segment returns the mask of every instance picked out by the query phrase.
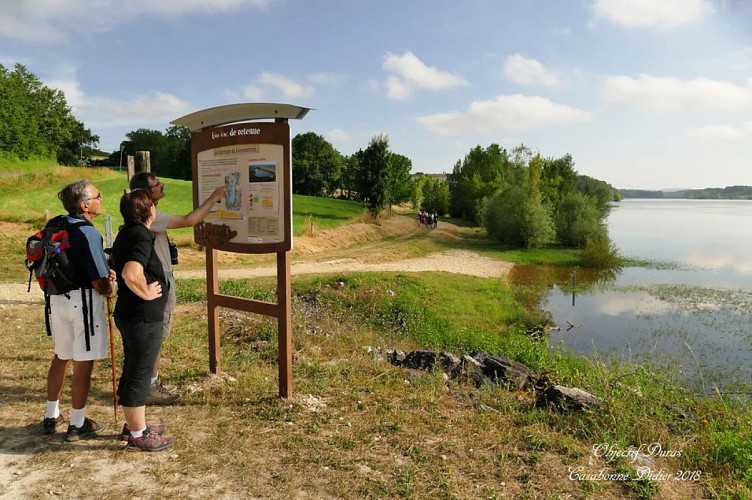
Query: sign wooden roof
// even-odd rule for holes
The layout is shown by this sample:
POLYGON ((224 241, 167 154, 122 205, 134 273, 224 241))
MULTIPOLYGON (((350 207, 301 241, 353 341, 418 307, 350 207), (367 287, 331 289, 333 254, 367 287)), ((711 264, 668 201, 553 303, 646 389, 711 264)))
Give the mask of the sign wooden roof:
POLYGON ((194 132, 205 128, 260 119, 302 119, 311 109, 294 105, 275 103, 237 103, 209 108, 191 113, 169 122, 174 125, 185 126, 194 132))

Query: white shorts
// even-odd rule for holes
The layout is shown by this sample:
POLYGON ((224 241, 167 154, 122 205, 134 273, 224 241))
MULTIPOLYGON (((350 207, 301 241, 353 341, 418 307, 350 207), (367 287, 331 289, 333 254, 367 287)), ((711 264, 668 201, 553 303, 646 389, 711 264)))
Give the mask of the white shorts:
POLYGON ((166 273, 166 282, 168 287, 167 300, 164 311, 163 328, 163 339, 166 339, 170 335, 173 315, 174 310, 176 306, 176 284, 173 273, 166 273))
POLYGON ((64 295, 50 295, 51 315, 51 329, 55 346, 54 351, 58 358, 62 360, 87 361, 105 358, 109 356, 108 326, 104 303, 104 297, 96 291, 87 289, 83 291, 86 300, 88 311, 86 319, 83 312, 82 290, 75 290, 69 292, 70 299, 64 295), (86 327, 84 321, 88 324, 89 351, 86 347, 86 327), (91 303, 89 303, 89 295, 91 291, 91 303))

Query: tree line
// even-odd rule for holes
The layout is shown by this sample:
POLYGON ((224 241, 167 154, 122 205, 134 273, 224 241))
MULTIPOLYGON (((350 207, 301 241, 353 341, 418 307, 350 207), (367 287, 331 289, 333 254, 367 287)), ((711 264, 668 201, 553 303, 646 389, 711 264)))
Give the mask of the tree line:
POLYGON ((316 196, 337 196, 363 200, 376 216, 383 208, 410 201, 416 209, 466 219, 486 228, 489 236, 505 244, 532 248, 555 243, 583 248, 589 241, 609 245, 605 221, 611 202, 621 200, 621 194, 609 183, 576 173, 571 155, 554 158, 544 157, 523 145, 509 151, 496 144, 485 147, 477 146, 455 164, 452 172, 446 176, 446 181, 426 175, 410 175, 411 160, 389 150, 388 137, 381 135, 373 138, 366 149, 362 149, 350 156, 344 156, 321 136, 311 132, 295 136, 292 142, 293 170, 293 189, 295 193, 316 196))
POLYGON ((73 115, 62 91, 45 86, 42 82, 23 65, 17 63, 12 71, 0 64, 0 155, 9 159, 25 160, 34 159, 50 159, 64 165, 79 165, 83 156, 89 154, 100 139, 73 115))
MULTIPOLYGON (((489 236, 505 244, 532 248, 554 243, 581 247, 592 241, 608 241, 604 222, 610 202, 621 199, 621 194, 606 182, 577 174, 570 154, 557 158, 544 157, 524 145, 508 150, 496 144, 473 147, 464 158, 457 161, 445 181, 428 175, 411 175, 412 163, 407 156, 391 151, 387 135, 375 135, 366 147, 346 157, 320 135, 309 131, 292 138, 293 193, 316 196, 335 196, 363 201, 375 217, 393 205, 411 202, 415 209, 466 219, 486 228, 489 236)), ((0 65, 0 154, 17 159, 52 158, 65 165, 81 164, 86 155, 94 154, 99 138, 73 116, 62 92, 45 86, 22 65, 17 64, 12 72, 0 65)), ((186 127, 172 126, 163 132, 142 128, 129 132, 117 151, 110 153, 108 165, 118 165, 125 155, 135 155, 136 151, 150 151, 151 169, 158 176, 191 180, 191 133, 186 127)), ((748 191, 732 187, 727 195, 746 196, 748 191)))
POLYGON ((714 199, 737 200, 747 200, 752 199, 752 186, 740 185, 736 185, 723 188, 714 188, 692 189, 664 191, 629 189, 623 189, 619 190, 623 198, 646 198, 669 199, 714 199))

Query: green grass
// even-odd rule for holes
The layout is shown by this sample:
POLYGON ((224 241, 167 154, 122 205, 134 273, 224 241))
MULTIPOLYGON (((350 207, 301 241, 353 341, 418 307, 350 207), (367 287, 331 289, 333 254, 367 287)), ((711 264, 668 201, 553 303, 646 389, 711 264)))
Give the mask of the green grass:
MULTIPOLYGON (((682 385, 681 373, 647 363, 627 364, 616 361, 590 361, 525 334, 523 329, 538 320, 516 301, 514 290, 499 279, 486 279, 442 273, 359 273, 343 275, 303 276, 293 278, 295 320, 294 351, 301 354, 294 373, 299 389, 319 394, 333 387, 346 392, 355 390, 359 400, 374 392, 387 400, 398 390, 399 379, 383 378, 379 384, 372 382, 380 373, 362 374, 359 365, 346 362, 328 363, 310 358, 314 350, 326 360, 355 357, 350 336, 370 332, 372 344, 385 349, 441 349, 459 355, 478 350, 499 353, 531 367, 536 375, 544 375, 549 383, 581 388, 597 396, 603 406, 590 411, 561 413, 537 407, 510 393, 486 387, 471 398, 502 417, 520 435, 507 437, 516 450, 527 449, 516 467, 533 467, 546 454, 559 454, 562 461, 576 461, 591 454, 592 447, 605 442, 615 450, 635 449, 655 443, 675 454, 670 465, 661 465, 673 477, 681 471, 693 471, 680 480, 702 481, 711 498, 744 498, 752 489, 750 434, 752 407, 741 399, 698 397, 682 385)), ((247 363, 275 363, 275 325, 257 320, 247 323, 225 320, 225 335, 233 340, 225 343, 223 356, 230 371, 243 372, 247 363)), ((634 480, 624 484, 636 498, 651 498, 661 493, 667 483, 638 477, 634 462, 617 455, 604 459, 607 471, 627 473, 634 480)), ((426 403, 410 402, 425 397, 429 402, 440 398, 436 378, 427 373, 411 382, 415 389, 403 402, 401 412, 415 412, 415 419, 426 419, 426 403)), ((225 281, 219 287, 224 292, 268 301, 273 296, 274 279, 225 281)), ((383 414, 378 433, 399 436, 418 425, 405 415, 396 414, 394 401, 383 414)), ((178 287, 180 303, 204 301, 206 287, 200 280, 181 280, 178 287)), ((412 444, 403 448, 410 463, 423 461, 420 446, 412 444)), ((361 445, 357 438, 347 444, 357 450, 361 445)), ((412 480, 407 475, 401 485, 405 488, 412 480)), ((456 388, 455 399, 467 393, 456 388)))
MULTIPOLYGON (((0 196, 2 203, 0 210, 0 220, 15 222, 40 223, 46 211, 50 214, 58 214, 63 210, 57 194, 64 185, 76 179, 84 177, 92 180, 103 195, 102 203, 105 215, 112 215, 114 228, 123 223, 119 211, 119 200, 127 184, 125 172, 103 169, 52 167, 43 163, 17 164, 24 167, 18 176, 0 177, 0 196)), ((333 228, 362 216, 365 210, 362 203, 349 201, 298 195, 293 195, 293 234, 298 235, 308 230, 312 220, 317 229, 333 228)), ((192 182, 166 178, 160 178, 165 184, 166 197, 159 203, 159 210, 169 213, 184 214, 193 210, 192 182)), ((176 235, 192 235, 192 227, 172 231, 176 235)), ((104 218, 99 216, 94 223, 102 230, 104 218)), ((16 172, 8 161, 0 164, 9 171, 16 172)))

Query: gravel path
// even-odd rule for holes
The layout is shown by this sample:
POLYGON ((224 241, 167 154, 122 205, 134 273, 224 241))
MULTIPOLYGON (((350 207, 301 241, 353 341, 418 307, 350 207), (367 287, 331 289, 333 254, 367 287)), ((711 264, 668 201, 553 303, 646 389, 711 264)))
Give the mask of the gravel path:
MULTIPOLYGON (((504 275, 511 269, 512 264, 487 257, 465 250, 452 250, 424 257, 384 263, 363 263, 351 258, 309 262, 293 263, 291 272, 293 276, 307 274, 345 272, 414 272, 439 271, 483 277, 499 277, 504 275)), ((27 293, 27 285, 16 283, 0 283, 0 307, 43 302, 43 294, 35 283, 32 283, 31 292, 27 293)), ((219 278, 246 278, 274 276, 276 272, 276 267, 253 267, 236 269, 219 269, 219 278)), ((205 278, 205 271, 193 270, 191 271, 176 271, 176 278, 205 278)))

